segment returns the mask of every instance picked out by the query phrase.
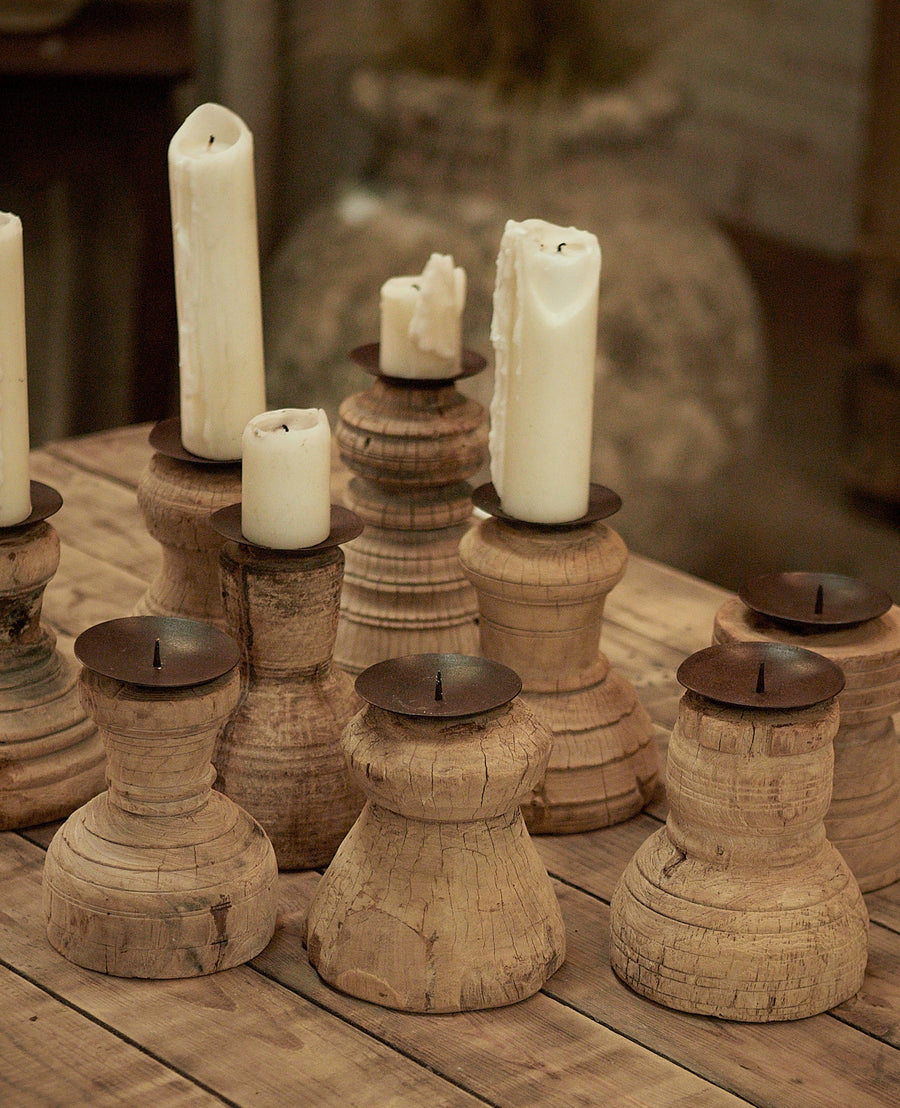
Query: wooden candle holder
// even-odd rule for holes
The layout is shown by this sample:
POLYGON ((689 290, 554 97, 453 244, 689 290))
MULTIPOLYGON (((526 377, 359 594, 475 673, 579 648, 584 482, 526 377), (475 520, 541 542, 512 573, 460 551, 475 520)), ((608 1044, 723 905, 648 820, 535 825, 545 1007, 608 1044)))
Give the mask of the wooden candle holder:
POLYGON ((339 544, 355 538, 363 530, 359 518, 345 508, 333 507, 330 538, 313 547, 295 551, 270 550, 248 543, 241 534, 240 504, 216 512, 211 525, 228 540, 220 555, 222 593, 228 630, 241 645, 245 696, 221 733, 214 758, 218 776, 216 787, 254 815, 269 835, 281 870, 309 869, 327 865, 362 808, 364 796, 350 780, 340 742, 342 729, 361 706, 349 676, 331 664, 337 630, 344 560, 339 544))
POLYGON ((618 496, 602 486, 593 485, 587 517, 568 525, 525 524, 504 515, 492 484, 475 490, 474 503, 492 516, 474 525, 460 542, 459 555, 465 572, 477 591, 480 615, 480 653, 513 668, 522 678, 524 697, 553 732, 554 745, 545 777, 523 809, 531 833, 564 833, 590 830, 623 821, 640 811, 651 799, 658 780, 659 764, 651 720, 629 682, 613 668, 599 647, 605 598, 624 574, 628 551, 619 535, 601 521, 622 506, 618 496))
MULTIPOLYGON (((827 612, 818 624, 812 621, 792 623, 761 614, 738 596, 723 603, 715 617, 713 641, 766 641, 807 646, 835 662, 843 670, 847 682, 839 697, 840 725, 834 740, 834 772, 831 804, 825 819, 826 833, 850 867, 863 893, 881 888, 900 878, 900 765, 893 714, 900 709, 900 610, 885 593, 886 604, 880 614, 859 622, 829 623, 827 612)), ((826 574, 790 574, 783 578, 812 578, 823 581, 829 600, 834 591, 852 586, 852 579, 826 574)), ((811 585, 809 614, 812 618, 816 585, 811 585)))
POLYGON ((310 905, 306 938, 310 961, 325 981, 347 993, 389 1007, 418 1012, 449 1012, 506 1005, 534 994, 565 959, 565 937, 561 913, 550 881, 524 825, 519 806, 543 775, 552 742, 551 734, 516 695, 521 683, 512 671, 484 659, 445 655, 423 655, 374 665, 358 678, 357 689, 369 703, 346 727, 343 740, 352 773, 369 798, 322 879, 310 905), (413 681, 425 682, 425 702, 419 703, 413 681), (473 701, 460 688, 471 681, 477 685, 473 701), (442 699, 426 703, 443 689, 442 699))
POLYGON ((158 423, 151 432, 150 441, 156 450, 140 479, 137 492, 139 504, 149 533, 162 546, 162 564, 159 572, 136 607, 135 614, 189 618, 224 628, 225 620, 219 583, 218 557, 225 540, 210 527, 210 517, 213 512, 241 499, 241 461, 230 463, 212 462, 184 451, 180 437, 180 421, 176 418, 158 423))
MULTIPOLYGON (((382 376, 378 371, 378 343, 356 349, 350 356, 376 378, 370 389, 346 398, 340 406, 336 437, 341 457, 352 473, 346 503, 365 523, 365 534, 347 548, 342 607, 335 650, 335 663, 353 675, 378 661, 414 653, 447 651, 473 655, 477 650, 477 598, 459 566, 457 549, 472 516, 470 477, 477 473, 487 459, 487 416, 483 406, 459 393, 453 379, 413 380, 382 376)), ((465 352, 461 377, 481 372, 486 363, 478 355, 465 352)))
POLYGON ((55 633, 41 624, 43 593, 59 566, 60 546, 58 534, 46 520, 62 506, 62 499, 54 488, 31 482, 32 514, 20 524, 0 529, 0 787, 0 830, 31 826, 66 816, 105 787, 105 752, 95 724, 87 717, 78 697, 76 662, 57 651, 55 633))
MULTIPOLYGON (((217 732, 240 698, 239 648, 228 636, 209 626, 188 621, 135 617, 147 634, 140 649, 153 652, 153 636, 162 641, 162 687, 147 687, 141 675, 125 680, 85 667, 79 679, 83 700, 102 732, 108 755, 109 788, 73 814, 59 830, 48 848, 43 877, 44 907, 50 944, 77 965, 119 976, 153 978, 191 977, 245 963, 266 946, 275 930, 277 867, 273 850, 260 826, 226 796, 210 789, 216 773, 210 762, 217 732), (182 686, 167 684, 168 657, 178 646, 177 635, 206 649, 216 665, 182 686)), ((119 620, 90 629, 77 639, 76 652, 87 664, 108 668, 96 660, 97 635, 135 620, 119 620)), ((122 663, 110 668, 125 675, 122 663)))
POLYGON ((752 1022, 798 1019, 824 1011, 850 998, 862 985, 867 956, 867 916, 863 898, 848 866, 825 837, 823 823, 830 796, 833 739, 838 727, 837 693, 843 681, 839 668, 811 652, 759 643, 734 643, 693 654, 678 672, 686 687, 669 747, 667 777, 669 812, 666 826, 646 839, 624 871, 611 902, 611 965, 618 976, 635 991, 665 1006, 690 1012, 752 1022), (735 697, 694 678, 715 660, 724 669, 746 674, 749 696, 735 697), (767 694, 786 650, 784 689, 790 693, 794 674, 799 682, 799 696, 783 698, 767 694), (803 666, 812 678, 810 690, 804 683, 803 666), (765 691, 754 696, 753 687, 763 681, 765 691))

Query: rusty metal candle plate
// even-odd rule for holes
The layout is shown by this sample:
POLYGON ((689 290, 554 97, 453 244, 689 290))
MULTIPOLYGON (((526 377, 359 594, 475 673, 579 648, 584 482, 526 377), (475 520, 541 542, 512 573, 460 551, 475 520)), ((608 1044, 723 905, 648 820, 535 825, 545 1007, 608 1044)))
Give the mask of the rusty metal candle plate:
POLYGON ((349 355, 352 361, 367 373, 401 387, 420 388, 434 388, 446 386, 456 381, 476 375, 484 370, 487 364, 486 359, 476 352, 464 349, 461 353, 461 363, 459 371, 451 375, 432 378, 409 378, 382 373, 380 366, 380 343, 375 342, 361 345, 352 350, 349 355))
POLYGON ((63 502, 61 494, 52 487, 36 481, 30 481, 30 496, 32 509, 29 515, 19 522, 0 529, 3 532, 9 532, 32 526, 49 518, 59 511, 63 502))
POLYGON ((331 505, 331 517, 330 532, 327 538, 312 546, 293 549, 272 548, 252 542, 243 535, 242 528, 241 502, 237 502, 214 512, 210 517, 210 526, 219 534, 225 538, 251 548, 255 551, 283 557, 295 557, 312 556, 357 538, 362 533, 364 526, 362 520, 352 511, 340 505, 331 505))
POLYGON ((176 460, 184 461, 203 466, 221 467, 226 466, 240 466, 241 458, 229 460, 210 459, 197 455, 185 449, 182 442, 181 433, 181 421, 178 416, 158 422, 150 431, 149 440, 150 445, 159 453, 176 460))
POLYGON ((827 701, 842 691, 845 682, 844 675, 839 666, 820 655, 800 647, 766 642, 733 642, 714 645, 692 654, 679 666, 676 677, 684 687, 704 697, 730 706, 778 710, 800 709, 827 701))
POLYGON ((507 666, 481 657, 443 653, 424 653, 385 660, 369 667, 357 677, 355 685, 357 694, 370 704, 396 714, 426 718, 456 718, 488 712, 513 700, 521 690, 522 684, 518 674, 507 666))
POLYGON ((740 599, 753 611, 767 618, 800 630, 814 631, 851 626, 877 618, 886 613, 892 607, 892 599, 886 591, 857 578, 831 573, 801 572, 783 572, 756 576, 747 580, 738 593, 740 599))
POLYGON ((594 483, 590 483, 588 509, 584 515, 574 520, 555 523, 538 523, 519 520, 504 511, 495 486, 490 482, 477 487, 472 494, 473 505, 493 517, 504 521, 512 526, 541 531, 563 531, 589 525, 610 517, 621 509, 622 501, 617 493, 605 486, 594 483))

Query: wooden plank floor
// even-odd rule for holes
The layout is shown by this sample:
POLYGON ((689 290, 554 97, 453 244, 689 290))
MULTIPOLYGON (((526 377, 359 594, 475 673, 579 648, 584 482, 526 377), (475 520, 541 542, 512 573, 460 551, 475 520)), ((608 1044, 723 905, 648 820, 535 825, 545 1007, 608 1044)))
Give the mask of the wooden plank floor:
MULTIPOLYGON (((634 995, 614 977, 608 963, 609 900, 619 875, 642 840, 666 817, 662 792, 645 813, 619 826, 585 834, 535 839, 556 887, 567 927, 568 959, 541 993, 518 1005, 486 1012, 431 1016, 397 1013, 344 996, 324 984, 310 966, 299 938, 318 873, 281 874, 278 924, 273 941, 251 964, 208 977, 161 982, 118 979, 78 968, 53 951, 44 936, 39 893, 44 853, 57 824, 0 834, 0 1107, 99 1105, 337 1105, 341 1106, 544 1105, 713 1106, 747 1104, 800 1108, 900 1106, 900 885, 866 896, 872 922, 868 971, 861 994, 829 1013, 793 1023, 748 1025, 672 1012, 634 995)), ((57 630, 62 649, 93 622, 129 613, 158 564, 158 548, 146 533, 134 492, 150 452, 145 426, 54 444, 34 454, 32 476, 60 489, 65 506, 52 521, 63 541, 61 568, 46 591, 45 620, 57 630)), ((608 600, 602 645, 612 660, 632 681, 655 720, 663 752, 681 692, 673 673, 686 654, 708 644, 713 614, 725 595, 721 590, 657 564, 636 557, 608 600)))

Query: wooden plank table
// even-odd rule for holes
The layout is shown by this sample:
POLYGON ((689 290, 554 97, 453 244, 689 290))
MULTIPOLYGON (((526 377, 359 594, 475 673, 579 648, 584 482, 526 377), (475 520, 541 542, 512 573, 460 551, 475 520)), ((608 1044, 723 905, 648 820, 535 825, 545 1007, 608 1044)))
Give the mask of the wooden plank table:
MULTIPOLYGON (((304 916, 318 873, 281 874, 279 923, 272 943, 251 964, 199 979, 160 982, 119 979, 77 968, 58 955, 45 940, 40 905, 41 862, 56 825, 0 834, 0 1106, 57 1105, 337 1105, 341 1106, 546 1105, 708 1106, 746 1104, 811 1108, 900 1105, 900 884, 866 896, 872 922, 869 967, 861 994, 829 1013, 793 1023, 748 1025, 672 1012, 634 995, 614 977, 608 963, 609 902, 616 880, 638 844, 666 818, 661 795, 648 811, 619 826, 585 834, 535 839, 556 886, 567 925, 568 960, 541 993, 518 1005, 486 1012, 430 1016, 397 1013, 336 993, 317 977, 299 940, 304 916)), ((146 533, 134 496, 137 479, 150 454, 146 427, 121 429, 49 446, 33 455, 32 477, 57 487, 65 504, 53 522, 63 542, 61 567, 45 594, 45 620, 57 629, 62 650, 90 624, 130 612, 158 562, 159 549, 146 533)), ((680 693, 673 673, 686 654, 708 644, 713 613, 726 595, 719 589, 655 563, 633 556, 626 577, 608 598, 603 648, 637 687, 665 745, 680 693)))

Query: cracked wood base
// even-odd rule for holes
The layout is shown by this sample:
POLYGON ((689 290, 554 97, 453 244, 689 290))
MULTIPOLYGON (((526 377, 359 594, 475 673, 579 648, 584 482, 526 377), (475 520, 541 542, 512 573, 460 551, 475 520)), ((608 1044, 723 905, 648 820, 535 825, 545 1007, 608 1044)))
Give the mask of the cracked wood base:
POLYGON ((403 717, 370 705, 353 719, 343 735, 351 771, 370 798, 319 884, 309 910, 306 938, 310 961, 326 982, 347 993, 389 1007, 418 1012, 448 1012, 504 1006, 536 993, 565 959, 565 937, 561 913, 550 880, 525 826, 518 806, 543 775, 552 740, 548 731, 519 699, 479 716, 442 720, 403 717))
POLYGON ((43 877, 44 911, 49 942, 69 960, 84 967, 123 977, 176 978, 207 974, 246 962, 266 947, 275 929, 277 868, 274 853, 260 826, 228 798, 210 789, 215 773, 210 761, 217 731, 237 703, 241 685, 237 669, 216 680, 179 690, 140 688, 84 669, 80 678, 83 700, 104 736, 109 760, 109 788, 70 816, 53 838, 47 853, 43 877))
POLYGON ((790 712, 727 707, 688 691, 682 699, 668 754, 667 791, 670 810, 666 825, 644 842, 624 871, 611 902, 611 964, 617 975, 636 992, 671 1008, 736 1020, 760 1022, 801 1018, 827 1010, 853 996, 861 988, 867 959, 867 911, 848 865, 825 837, 823 820, 829 802, 832 767, 832 740, 838 725, 837 700, 790 712))

